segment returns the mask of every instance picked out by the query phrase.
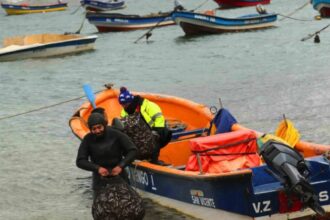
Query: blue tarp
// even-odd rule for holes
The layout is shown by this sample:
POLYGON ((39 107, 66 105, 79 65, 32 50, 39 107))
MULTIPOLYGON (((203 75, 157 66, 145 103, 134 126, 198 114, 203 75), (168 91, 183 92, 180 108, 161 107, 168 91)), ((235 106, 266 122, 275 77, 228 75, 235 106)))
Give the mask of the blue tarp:
POLYGON ((216 134, 230 132, 233 124, 237 123, 237 121, 227 109, 223 108, 219 110, 215 116, 212 121, 212 124, 214 124, 216 128, 216 134))

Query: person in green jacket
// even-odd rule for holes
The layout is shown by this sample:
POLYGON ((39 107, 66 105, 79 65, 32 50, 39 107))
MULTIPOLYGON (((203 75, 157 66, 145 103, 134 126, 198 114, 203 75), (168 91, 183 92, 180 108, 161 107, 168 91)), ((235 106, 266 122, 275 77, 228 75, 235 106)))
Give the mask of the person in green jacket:
POLYGON ((155 103, 149 100, 138 95, 134 95, 129 92, 126 87, 120 87, 120 93, 118 99, 123 108, 121 112, 121 117, 124 118, 128 116, 138 112, 151 130, 152 130, 155 135, 155 146, 154 146, 151 158, 151 163, 161 165, 165 165, 164 162, 158 160, 160 149, 167 145, 171 139, 172 132, 165 126, 165 119, 163 115, 160 107, 155 103))

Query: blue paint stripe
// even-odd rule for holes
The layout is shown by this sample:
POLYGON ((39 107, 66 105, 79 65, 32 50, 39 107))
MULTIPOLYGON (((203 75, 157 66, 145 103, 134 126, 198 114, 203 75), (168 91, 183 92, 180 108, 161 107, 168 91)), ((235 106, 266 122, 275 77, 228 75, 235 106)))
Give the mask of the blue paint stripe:
POLYGON ((5 4, 1 4, 2 8, 6 9, 10 9, 25 10, 34 10, 51 9, 65 7, 67 7, 67 3, 62 3, 64 4, 47 5, 41 6, 25 6, 17 5, 5 4))
POLYGON ((122 6, 126 3, 124 1, 118 2, 102 2, 96 1, 84 0, 80 2, 83 6, 86 5, 93 7, 94 5, 94 7, 98 7, 106 9, 117 8, 122 6))
POLYGON ((184 18, 192 20, 196 20, 211 24, 225 26, 242 26, 260 24, 268 23, 276 21, 277 17, 277 15, 272 13, 273 14, 269 14, 263 15, 255 14, 247 15, 235 18, 228 18, 213 16, 202 14, 187 12, 174 12, 173 15, 173 19, 178 18, 184 18))
POLYGON ((127 16, 127 17, 120 15, 122 16, 117 16, 109 14, 109 15, 88 14, 87 14, 86 17, 89 21, 91 23, 97 22, 101 22, 105 24, 114 24, 129 25, 148 24, 155 24, 159 22, 166 21, 173 21, 172 16, 168 15, 169 16, 146 17, 131 17, 127 16))

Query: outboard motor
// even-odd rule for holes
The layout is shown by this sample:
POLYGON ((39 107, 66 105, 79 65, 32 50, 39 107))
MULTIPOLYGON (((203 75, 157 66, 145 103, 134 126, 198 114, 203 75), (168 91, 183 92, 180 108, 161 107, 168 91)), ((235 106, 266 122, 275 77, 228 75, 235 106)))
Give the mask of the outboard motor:
POLYGON ((309 169, 302 155, 295 150, 288 146, 284 144, 273 140, 269 140, 264 144, 262 145, 262 149, 260 153, 266 163, 270 168, 273 175, 277 178, 283 183, 285 191, 289 194, 293 194, 298 197, 300 201, 304 207, 309 207, 314 210, 317 214, 321 215, 325 215, 325 211, 318 202, 318 197, 315 193, 311 185, 307 179, 310 173, 309 169))

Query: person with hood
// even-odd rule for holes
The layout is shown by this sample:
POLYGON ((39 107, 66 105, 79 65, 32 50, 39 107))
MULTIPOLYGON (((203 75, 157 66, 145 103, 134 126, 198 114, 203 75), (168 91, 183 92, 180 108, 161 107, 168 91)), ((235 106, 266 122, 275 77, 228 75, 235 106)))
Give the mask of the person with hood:
MULTIPOLYGON (((155 146, 151 146, 152 150, 150 161, 152 163, 160 165, 167 165, 162 161, 158 160, 160 149, 168 144, 171 139, 172 134, 170 130, 165 126, 165 119, 163 115, 160 107, 155 103, 149 100, 138 95, 134 95, 129 92, 126 87, 120 87, 120 93, 118 99, 119 102, 123 108, 121 112, 121 119, 123 117, 125 126, 127 127, 127 120, 125 125, 125 119, 135 115, 142 119, 147 129, 137 129, 136 128, 134 132, 130 132, 132 135, 137 134, 143 130, 144 134, 151 137, 153 133, 154 140, 153 145, 155 146)), ((139 151, 140 149, 135 138, 128 134, 133 140, 137 146, 139 151)), ((148 139, 148 137, 145 138, 148 139)))
POLYGON ((121 175, 125 180, 127 175, 124 170, 125 167, 134 160, 138 149, 127 135, 117 130, 107 126, 107 122, 103 115, 99 113, 92 113, 88 119, 88 124, 90 131, 83 139, 79 148, 76 160, 76 165, 82 169, 93 172, 93 189, 96 190, 105 185, 108 177, 119 175, 121 175))
POLYGON ((127 135, 107 125, 107 122, 103 115, 97 112, 93 112, 88 119, 88 124, 90 131, 83 139, 78 150, 76 161, 76 165, 81 169, 94 172, 92 177, 93 183, 94 198, 92 212, 94 219, 142 219, 144 215, 144 209, 141 198, 127 183, 128 179, 124 168, 136 158, 137 148, 127 135))

